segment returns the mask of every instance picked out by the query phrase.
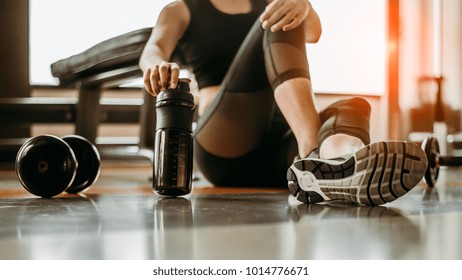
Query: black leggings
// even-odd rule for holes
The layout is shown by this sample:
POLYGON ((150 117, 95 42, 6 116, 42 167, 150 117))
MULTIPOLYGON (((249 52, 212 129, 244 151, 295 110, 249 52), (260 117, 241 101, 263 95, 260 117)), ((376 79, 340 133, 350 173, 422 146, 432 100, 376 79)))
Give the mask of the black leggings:
MULTIPOLYGON (((195 161, 199 169, 212 184, 219 186, 246 186, 250 187, 265 186, 286 187, 286 172, 298 150, 295 138, 284 118, 275 104, 273 90, 284 81, 294 78, 310 78, 305 46, 303 26, 287 32, 272 32, 261 29, 261 23, 257 20, 246 37, 228 71, 215 98, 198 121, 198 126, 195 132, 195 161)), ((338 112, 334 109, 332 113, 321 114, 321 120, 325 123, 332 121, 332 117, 338 118, 338 112)), ((361 115, 360 130, 367 132, 367 139, 359 137, 368 143, 369 114, 366 122, 361 115)), ((326 137, 338 131, 333 125, 322 126, 326 137)), ((355 123, 348 125, 355 127, 355 123)))

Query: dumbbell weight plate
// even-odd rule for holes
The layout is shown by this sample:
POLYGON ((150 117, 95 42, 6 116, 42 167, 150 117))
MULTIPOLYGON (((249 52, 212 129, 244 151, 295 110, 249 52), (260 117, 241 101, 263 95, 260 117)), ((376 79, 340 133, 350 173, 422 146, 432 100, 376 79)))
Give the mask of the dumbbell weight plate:
POLYGON ((93 184, 97 179, 99 175, 100 169, 100 156, 95 146, 91 142, 84 138, 80 136, 73 135, 71 136, 66 136, 62 138, 71 148, 75 155, 77 162, 77 173, 74 180, 69 188, 66 189, 66 192, 71 193, 76 193, 81 192, 85 190, 93 184))
POLYGON ((76 176, 77 160, 70 146, 60 138, 50 135, 41 135, 30 139, 22 145, 17 155, 15 164, 17 176, 23 187, 31 193, 35 195, 48 198, 60 194, 70 186, 76 176))
POLYGON ((438 178, 440 165, 439 166, 439 161, 440 153, 439 144, 437 138, 431 136, 427 136, 424 140, 422 144, 422 148, 427 156, 428 162, 428 166, 424 176, 424 179, 427 185, 431 187, 434 187, 436 183, 438 178))

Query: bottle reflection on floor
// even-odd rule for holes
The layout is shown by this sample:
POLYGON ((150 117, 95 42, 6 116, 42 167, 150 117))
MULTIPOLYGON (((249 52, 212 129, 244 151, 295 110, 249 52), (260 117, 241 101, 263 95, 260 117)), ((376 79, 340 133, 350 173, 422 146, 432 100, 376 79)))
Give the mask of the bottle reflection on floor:
POLYGON ((161 197, 155 201, 154 205, 153 214, 154 223, 153 224, 153 232, 152 236, 153 240, 153 253, 154 259, 188 259, 193 258, 194 246, 193 238, 192 234, 188 234, 194 226, 193 213, 191 201, 182 197, 161 197), (168 231, 172 229, 176 229, 171 233, 168 231))

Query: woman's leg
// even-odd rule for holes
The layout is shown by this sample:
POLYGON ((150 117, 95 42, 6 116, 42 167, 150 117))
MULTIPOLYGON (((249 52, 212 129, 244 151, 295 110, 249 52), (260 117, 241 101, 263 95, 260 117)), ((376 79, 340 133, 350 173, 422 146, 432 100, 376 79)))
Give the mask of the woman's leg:
POLYGON ((306 52, 303 25, 290 32, 266 32, 264 36, 265 62, 269 80, 274 90, 275 99, 277 104, 288 123, 297 141, 298 153, 300 157, 305 157, 318 147, 317 137, 320 126, 320 119, 316 109, 310 80, 308 62, 306 52))
POLYGON ((330 200, 345 200, 360 204, 378 205, 390 202, 405 194, 421 181, 427 166, 426 155, 418 145, 409 142, 393 141, 379 142, 370 144, 369 130, 370 106, 363 98, 352 98, 336 102, 324 110, 320 114, 322 124, 318 139, 321 146, 321 156, 327 156, 334 159, 329 160, 310 158, 298 160, 291 166, 288 172, 289 190, 300 202, 312 203, 330 200))
POLYGON ((318 137, 318 142, 320 146, 319 156, 326 159, 333 158, 355 152, 366 145, 370 144, 370 118, 371 108, 368 102, 361 98, 355 97, 353 98, 343 99, 335 102, 320 112, 320 116, 322 124, 318 137))
POLYGON ((261 141, 269 126, 274 107, 274 101, 272 90, 267 81, 263 60, 263 53, 261 45, 263 35, 258 25, 255 23, 242 45, 228 71, 216 96, 200 118, 195 134, 196 143, 209 153, 215 156, 225 158, 236 158, 247 154, 255 149, 261 141))
MULTIPOLYGON (((290 99, 293 91, 303 92, 304 99, 312 96, 303 38, 299 39, 300 30, 292 32, 271 33, 262 29, 260 24, 257 20, 240 49, 226 76, 216 97, 200 118, 195 135, 195 146, 196 162, 203 173, 213 183, 219 185, 262 185, 269 184, 286 185, 285 176, 288 165, 287 161, 288 153, 293 158, 297 151, 292 150, 293 136, 286 133, 289 129, 284 118, 275 118, 274 87, 279 99, 290 99), (285 92, 286 98, 280 98, 285 92)), ((305 111, 310 111, 318 119, 313 103, 306 103, 297 104, 303 110, 300 105, 306 105, 305 111)), ((285 102, 278 101, 284 116, 288 110, 295 111, 285 102)), ((313 126, 316 133, 312 133, 311 142, 316 142, 317 126, 313 126)))

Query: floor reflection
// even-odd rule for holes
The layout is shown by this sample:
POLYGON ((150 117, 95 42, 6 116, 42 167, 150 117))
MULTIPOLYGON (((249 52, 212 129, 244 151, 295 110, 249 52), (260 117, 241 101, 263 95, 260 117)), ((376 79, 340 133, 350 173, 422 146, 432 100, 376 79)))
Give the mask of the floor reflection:
POLYGON ((403 217, 399 209, 389 208, 391 207, 375 206, 358 206, 350 203, 332 202, 334 203, 318 204, 302 204, 290 207, 290 215, 294 221, 304 222, 304 218, 308 220, 315 219, 336 219, 359 218, 378 218, 403 217))
POLYGON ((199 194, 178 198, 168 198, 151 195, 106 195, 68 196, 49 199, 34 198, 20 199, 8 198, 0 199, 0 259, 433 259, 462 258, 462 242, 459 237, 462 233, 462 188, 416 188, 402 199, 384 206, 368 207, 345 203, 294 205, 288 203, 288 193, 219 194, 199 194))
POLYGON ((408 252, 414 252, 421 242, 421 237, 419 226, 413 221, 401 213, 400 209, 378 206, 355 206, 343 203, 333 203, 321 205, 299 205, 291 209, 291 214, 297 225, 294 231, 293 238, 298 245, 294 250, 295 258, 310 259, 385 259, 406 258, 408 252))
POLYGON ((439 202, 440 200, 439 196, 438 189, 434 187, 425 187, 422 193, 423 193, 422 195, 423 201, 435 202, 439 202))

